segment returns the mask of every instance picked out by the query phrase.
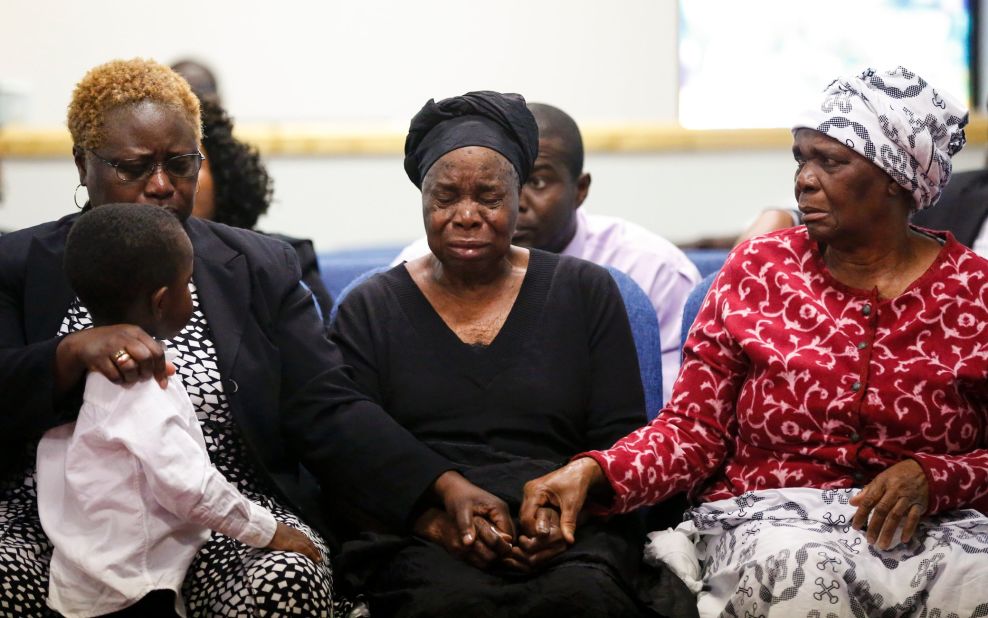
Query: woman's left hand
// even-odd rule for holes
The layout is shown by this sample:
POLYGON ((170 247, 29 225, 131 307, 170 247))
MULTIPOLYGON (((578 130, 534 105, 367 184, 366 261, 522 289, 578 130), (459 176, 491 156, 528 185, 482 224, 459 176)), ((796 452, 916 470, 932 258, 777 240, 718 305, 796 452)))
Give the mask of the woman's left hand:
POLYGON ((878 475, 856 495, 850 499, 849 504, 858 508, 851 522, 855 529, 864 530, 867 524, 867 542, 885 550, 891 548, 894 534, 902 524, 901 542, 908 542, 912 537, 922 516, 927 510, 929 505, 928 484, 923 468, 914 459, 907 459, 890 467, 878 475))
POLYGON ((518 538, 518 548, 528 567, 534 570, 539 568, 547 562, 564 551, 569 547, 562 533, 559 512, 552 508, 542 507, 536 511, 536 535, 532 537, 522 534, 518 538))

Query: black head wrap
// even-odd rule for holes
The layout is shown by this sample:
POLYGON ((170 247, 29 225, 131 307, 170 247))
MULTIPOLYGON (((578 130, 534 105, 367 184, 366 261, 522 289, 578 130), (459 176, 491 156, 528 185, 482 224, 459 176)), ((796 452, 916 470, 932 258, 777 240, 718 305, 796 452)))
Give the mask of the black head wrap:
POLYGON ((411 181, 421 189, 422 181, 431 166, 446 153, 467 146, 479 146, 489 148, 501 154, 514 166, 522 183, 526 182, 538 153, 538 126, 522 95, 510 93, 503 94, 491 91, 477 91, 435 102, 432 98, 413 118, 405 144, 404 168, 411 181))

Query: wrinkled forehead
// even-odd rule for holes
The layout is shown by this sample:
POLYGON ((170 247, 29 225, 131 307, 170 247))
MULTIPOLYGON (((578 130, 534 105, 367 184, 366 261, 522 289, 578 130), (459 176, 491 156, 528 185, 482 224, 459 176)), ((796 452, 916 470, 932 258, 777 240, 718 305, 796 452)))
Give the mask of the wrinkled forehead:
POLYGON ((517 173, 508 159, 495 150, 480 146, 468 146, 453 150, 445 154, 434 163, 425 176, 423 184, 424 189, 430 185, 458 185, 482 182, 489 184, 516 184, 517 173))
POLYGON ((793 132, 793 153, 799 153, 806 154, 810 151, 820 151, 834 153, 839 153, 845 156, 852 157, 850 156, 859 157, 867 161, 867 159, 840 141, 820 131, 809 128, 801 128, 793 132))
POLYGON ((842 160, 854 162, 857 169, 871 176, 876 180, 894 180, 885 169, 841 141, 819 131, 808 128, 801 128, 794 132, 793 153, 795 157, 807 159, 816 157, 837 158, 842 160))

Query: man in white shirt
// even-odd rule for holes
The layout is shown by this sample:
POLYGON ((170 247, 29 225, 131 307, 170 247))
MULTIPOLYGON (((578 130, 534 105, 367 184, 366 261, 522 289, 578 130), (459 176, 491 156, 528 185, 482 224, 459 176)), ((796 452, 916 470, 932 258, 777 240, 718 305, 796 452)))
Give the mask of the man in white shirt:
MULTIPOLYGON (((562 110, 546 104, 534 103, 528 105, 536 119, 540 130, 539 153, 532 173, 522 190, 514 244, 576 257, 625 272, 647 293, 657 314, 660 329, 663 378, 663 399, 667 401, 679 369, 682 312, 687 296, 700 279, 699 272, 685 254, 667 240, 635 224, 618 218, 587 214, 580 209, 589 192, 591 175, 583 171, 584 151, 581 134, 574 120, 562 110)), ((394 263, 412 259, 430 252, 423 237, 405 248, 394 263)))

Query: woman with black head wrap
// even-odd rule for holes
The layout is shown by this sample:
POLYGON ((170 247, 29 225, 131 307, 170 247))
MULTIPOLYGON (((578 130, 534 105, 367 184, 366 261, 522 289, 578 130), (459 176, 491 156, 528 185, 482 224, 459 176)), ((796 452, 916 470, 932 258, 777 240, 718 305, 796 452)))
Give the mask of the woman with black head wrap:
MULTIPOLYGON (((431 254, 372 277, 343 300, 332 331, 360 388, 420 440, 453 462, 469 480, 503 499, 516 514, 525 480, 556 467, 591 444, 606 445, 645 421, 643 395, 632 336, 617 286, 605 270, 585 261, 511 245, 521 190, 537 156, 538 128, 522 96, 484 91, 427 104, 412 120, 405 148, 405 171, 422 193, 423 217, 431 254)), ((624 517, 585 528, 580 540, 566 552, 555 511, 544 509, 540 524, 545 533, 538 538, 515 534, 514 525, 498 526, 478 519, 479 542, 464 550, 450 518, 426 504, 414 523, 415 537, 379 535, 345 544, 340 565, 349 581, 368 595, 373 616, 651 616, 629 591, 640 561, 641 540, 636 518, 624 517)))

